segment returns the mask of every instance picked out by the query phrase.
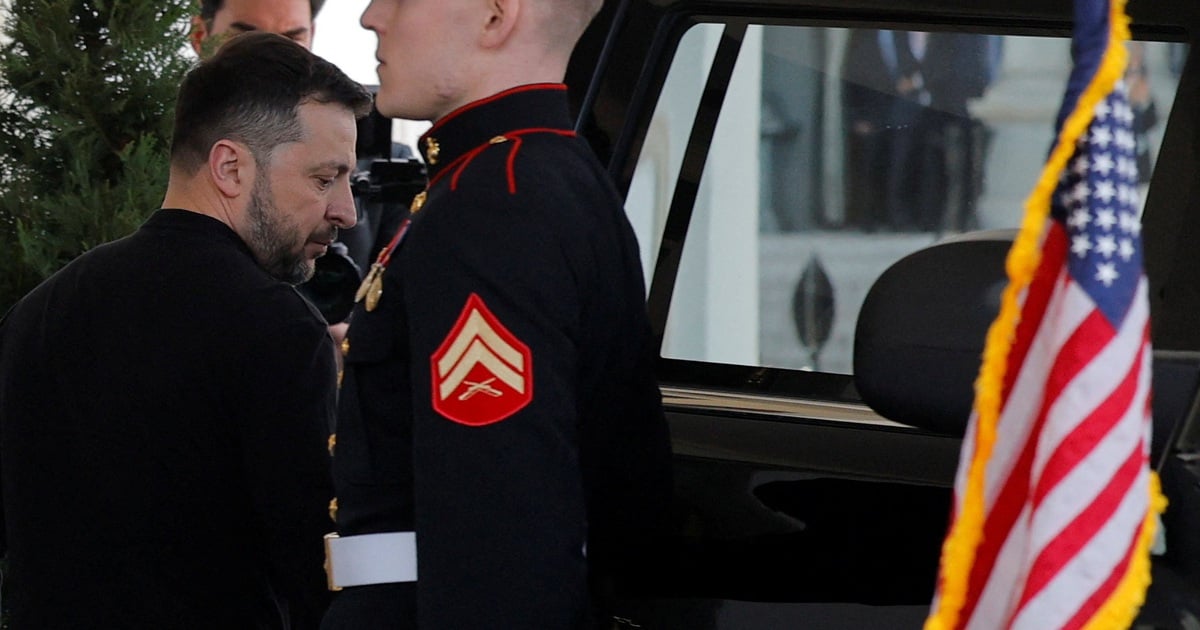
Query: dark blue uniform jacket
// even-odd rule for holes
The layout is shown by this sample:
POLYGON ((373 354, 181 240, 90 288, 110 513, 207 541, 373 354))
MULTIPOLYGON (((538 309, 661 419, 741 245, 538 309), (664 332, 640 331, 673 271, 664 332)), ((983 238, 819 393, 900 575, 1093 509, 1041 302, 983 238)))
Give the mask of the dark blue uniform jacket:
POLYGON ((612 184, 585 142, 573 134, 564 85, 521 86, 452 112, 429 130, 419 145, 431 173, 427 199, 385 270, 382 296, 374 311, 360 303, 351 318, 334 463, 341 535, 416 529, 419 579, 416 585, 348 588, 335 603, 329 626, 425 628, 575 628, 590 623, 589 576, 631 566, 661 527, 670 492, 668 436, 652 367, 654 354, 637 243, 612 184))

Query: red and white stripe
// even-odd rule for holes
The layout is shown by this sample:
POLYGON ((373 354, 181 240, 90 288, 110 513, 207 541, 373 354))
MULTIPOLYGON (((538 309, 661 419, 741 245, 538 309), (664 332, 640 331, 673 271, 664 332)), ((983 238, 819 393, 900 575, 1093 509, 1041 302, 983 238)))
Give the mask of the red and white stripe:
MULTIPOLYGON (((1082 627, 1108 598, 1127 569, 1150 504, 1148 454, 1149 445, 1151 360, 1146 278, 1142 276, 1126 319, 1115 329, 1066 271, 1067 238, 1062 226, 1051 220, 1038 270, 1022 299, 1021 316, 1009 354, 995 444, 985 467, 983 532, 972 567, 958 627, 979 630, 1001 627, 1039 630, 1082 627)), ((969 463, 963 462, 956 480, 956 499, 961 505, 969 463)), ((963 453, 975 452, 976 422, 971 421, 963 453)))

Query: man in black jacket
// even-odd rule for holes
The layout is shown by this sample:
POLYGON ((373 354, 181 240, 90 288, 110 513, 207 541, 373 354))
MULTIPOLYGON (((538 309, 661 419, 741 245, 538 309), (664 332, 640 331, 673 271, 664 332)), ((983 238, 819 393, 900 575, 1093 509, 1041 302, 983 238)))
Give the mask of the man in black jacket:
POLYGON ((415 0, 403 2, 374 1, 363 14, 362 24, 377 33, 380 80, 377 105, 384 115, 435 121, 419 144, 429 172, 429 187, 414 202, 412 223, 398 231, 367 276, 348 333, 334 463, 339 538, 329 540, 331 580, 343 588, 326 618, 327 628, 557 629, 591 627, 604 604, 601 586, 636 569, 659 540, 670 495, 670 451, 660 395, 652 370, 655 355, 636 240, 615 189, 586 143, 575 135, 562 79, 573 47, 600 3, 574 0, 415 0))
POLYGON ((329 527, 325 508, 331 494, 326 438, 335 403, 334 353, 323 319, 288 284, 303 281, 338 231, 355 223, 349 176, 354 164, 355 120, 371 105, 368 93, 330 64, 276 34, 250 34, 236 38, 189 74, 179 90, 169 180, 163 206, 133 235, 88 251, 34 290, 12 309, 0 329, 0 469, 8 548, 11 621, 14 628, 306 628, 315 626, 325 606, 320 536, 329 527))

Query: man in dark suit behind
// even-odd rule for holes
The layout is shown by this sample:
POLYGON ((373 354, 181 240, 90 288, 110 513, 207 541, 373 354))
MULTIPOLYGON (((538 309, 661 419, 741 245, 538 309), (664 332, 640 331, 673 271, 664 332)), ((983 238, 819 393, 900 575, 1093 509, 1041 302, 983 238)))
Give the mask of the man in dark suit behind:
POLYGON ((883 37, 890 37, 890 32, 867 29, 855 29, 850 31, 841 72, 843 82, 841 98, 845 144, 845 223, 870 231, 887 225, 886 203, 887 176, 890 169, 890 119, 899 99, 895 92, 898 79, 894 61, 889 64, 884 55, 884 44, 891 44, 883 37))
POLYGON ((162 207, 134 234, 86 253, 23 298, 0 325, 0 473, 8 548, 11 626, 18 628, 302 628, 315 626, 327 602, 322 573, 321 536, 329 525, 326 506, 332 494, 326 439, 335 399, 334 351, 322 319, 289 284, 303 281, 338 232, 356 220, 348 179, 354 166, 355 120, 370 108, 369 94, 333 66, 278 35, 261 33, 238 36, 186 77, 178 97, 168 186, 162 207))
POLYGON ((961 162, 972 147, 961 145, 970 138, 972 120, 967 107, 968 100, 982 96, 990 77, 988 70, 988 39, 981 35, 939 32, 856 30, 850 32, 842 68, 843 83, 841 94, 845 139, 846 223, 870 230, 883 227, 901 231, 916 229, 930 231, 940 229, 947 208, 947 180, 952 178, 962 188, 961 162), (947 162, 947 152, 953 152, 957 159, 947 162))

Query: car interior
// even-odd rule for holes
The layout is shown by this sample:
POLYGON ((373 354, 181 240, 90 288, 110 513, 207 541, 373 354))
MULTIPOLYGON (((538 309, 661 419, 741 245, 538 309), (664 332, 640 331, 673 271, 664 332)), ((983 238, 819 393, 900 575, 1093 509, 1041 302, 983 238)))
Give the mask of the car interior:
MULTIPOLYGON (((622 0, 607 4, 578 48, 566 79, 579 114, 577 129, 609 169, 640 241, 652 323, 660 339, 659 375, 674 442, 678 528, 675 546, 643 574, 626 582, 622 602, 628 627, 697 628, 920 627, 932 595, 963 430, 969 416, 981 349, 1005 282, 1004 259, 1048 148, 1070 64, 1071 1, 878 0, 622 0), (879 79, 914 58, 923 67, 925 92, 879 79), (913 133, 932 121, 935 133, 913 133)), ((1199 268, 1191 257, 1200 234, 1196 111, 1200 111, 1200 66, 1193 60, 1200 10, 1165 0, 1140 0, 1128 6, 1133 22, 1131 83, 1140 81, 1148 159, 1141 186, 1147 273, 1151 282, 1154 393, 1152 458, 1171 504, 1165 516, 1167 552, 1155 558, 1155 580, 1138 627, 1200 628, 1200 497, 1198 385, 1200 381, 1199 268)))

